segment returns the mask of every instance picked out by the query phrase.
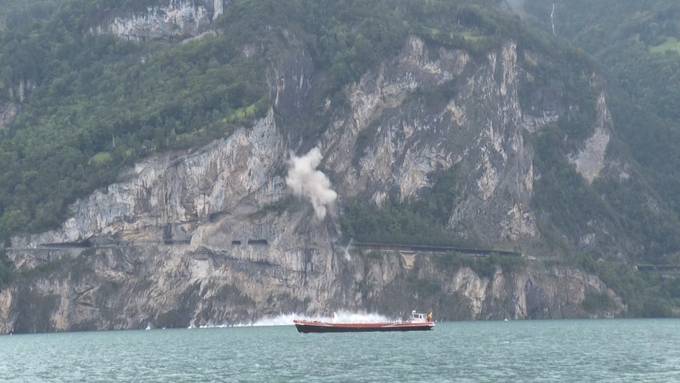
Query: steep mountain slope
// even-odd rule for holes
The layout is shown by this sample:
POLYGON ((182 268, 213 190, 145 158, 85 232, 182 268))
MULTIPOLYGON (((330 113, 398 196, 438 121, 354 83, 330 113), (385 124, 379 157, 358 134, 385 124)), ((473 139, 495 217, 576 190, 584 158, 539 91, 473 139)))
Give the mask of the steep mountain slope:
MULTIPOLYGON (((680 114, 677 101, 680 96, 680 53, 677 49, 677 40, 680 36, 680 23, 676 20, 680 12, 680 4, 674 1, 661 0, 639 1, 557 1, 529 0, 524 3, 526 15, 549 31, 554 29, 556 35, 572 42, 594 57, 602 74, 608 79, 613 117, 620 138, 631 148, 630 154, 643 168, 649 182, 676 215, 680 212, 678 199, 680 188, 678 172, 680 161, 676 148, 680 141, 680 114)), ((676 244, 664 243, 668 232, 655 238, 665 253, 677 252, 676 244)))
MULTIPOLYGON (((38 42, 66 44, 71 37, 88 44, 89 57, 81 61, 55 54, 64 71, 15 72, 5 80, 8 102, 21 108, 2 139, 4 171, 1 197, 6 258, 16 271, 0 293, 0 327, 4 332, 166 326, 246 321, 283 312, 325 312, 340 308, 376 310, 395 316, 417 307, 433 307, 442 319, 523 318, 658 314, 674 303, 672 294, 648 299, 661 290, 660 278, 634 273, 631 263, 674 248, 678 223, 618 136, 609 108, 607 88, 593 66, 574 51, 517 24, 517 19, 494 10, 495 2, 432 1, 324 2, 243 1, 218 2, 160 1, 136 7, 97 1, 89 8, 70 1, 38 27, 38 42), (292 194, 285 181, 291 153, 305 154, 316 147, 322 155, 321 167, 339 197, 325 215, 292 194), (462 244, 467 247, 516 249, 524 255, 503 257, 481 249, 486 259, 421 249, 401 250, 340 245, 350 240, 462 244), (51 40, 62 16, 79 21, 51 40), (658 235, 668 235, 669 243, 659 246, 658 235)), ((8 33, 6 45, 22 36, 8 33)))

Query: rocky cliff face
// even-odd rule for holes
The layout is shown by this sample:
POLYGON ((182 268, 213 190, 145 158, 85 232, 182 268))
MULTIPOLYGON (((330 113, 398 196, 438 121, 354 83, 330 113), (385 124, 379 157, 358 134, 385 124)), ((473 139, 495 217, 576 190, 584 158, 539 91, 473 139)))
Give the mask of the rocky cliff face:
POLYGON ((343 195, 350 195, 369 190, 374 201, 380 202, 393 186, 398 186, 402 198, 414 197, 419 190, 428 185, 428 174, 438 169, 446 170, 456 165, 465 176, 461 199, 450 215, 449 227, 462 239, 474 238, 489 243, 535 239, 538 235, 534 216, 530 208, 534 178, 532 149, 525 141, 525 133, 546 128, 560 111, 550 109, 540 110, 534 115, 523 112, 519 104, 518 90, 524 74, 516 44, 512 41, 480 60, 472 60, 467 52, 427 47, 420 39, 411 38, 398 59, 381 67, 376 74, 367 75, 350 92, 353 113, 351 119, 339 121, 327 138, 328 144, 342 148, 329 156, 329 165, 339 170, 343 195), (359 135, 370 143, 362 153, 354 150, 359 135), (354 167, 350 160, 358 158, 358 166, 354 167))
POLYGON ((127 40, 138 41, 164 39, 178 39, 198 36, 200 34, 208 31, 212 27, 212 22, 224 12, 225 0, 169 0, 161 5, 148 7, 145 12, 124 14, 111 17, 108 21, 93 30, 98 33, 108 33, 127 40))
MULTIPOLYGON (((351 197, 369 198, 379 204, 395 189, 402 198, 416 197, 434 170, 459 167, 462 178, 458 200, 447 224, 453 238, 473 240, 489 246, 520 245, 527 255, 542 256, 542 235, 533 203, 535 182, 542 176, 535 168, 531 136, 550 128, 572 107, 546 90, 529 111, 522 108, 520 90, 532 81, 534 54, 509 41, 485 55, 431 45, 416 37, 409 37, 400 53, 382 63, 344 90, 348 102, 336 106, 331 99, 324 100, 324 113, 330 117, 329 127, 317 135, 300 135, 296 117, 310 112, 319 74, 303 45, 292 43, 288 52, 275 60, 271 70, 272 107, 265 118, 205 147, 190 152, 170 153, 143 161, 121 176, 120 181, 73 204, 71 217, 59 228, 46 233, 15 237, 6 253, 20 271, 20 277, 0 292, 0 332, 16 332, 182 326, 251 321, 262 316, 287 312, 324 313, 338 309, 376 311, 396 316, 416 308, 433 308, 440 319, 556 318, 622 314, 626 306, 598 278, 575 269, 543 266, 527 258, 518 269, 481 274, 466 266, 450 266, 440 253, 347 250, 337 245, 340 234, 337 222, 339 208, 320 221, 308 203, 291 197, 284 181, 289 153, 318 146, 325 158, 322 165, 340 196, 339 205, 351 197), (607 311, 587 312, 583 305, 588 294, 606 295, 612 303, 607 311)), ((606 156, 611 127, 604 89, 594 80, 598 117, 591 135, 570 159, 588 183, 623 166, 606 156)), ((606 227, 592 226, 588 246, 612 238, 606 227)))
POLYGON ((18 106, 11 102, 9 102, 0 104, 0 131, 6 128, 13 121, 17 114, 18 110, 18 106))
POLYGON ((204 248, 194 250, 159 244, 104 248, 86 251, 76 257, 60 263, 52 270, 36 270, 27 281, 17 283, 0 293, 0 332, 20 332, 163 327, 181 327, 230 323, 247 323, 261 317, 293 312, 312 314, 332 312, 336 310, 370 310, 397 317, 406 314, 415 307, 432 308, 441 320, 552 318, 620 315, 626 309, 618 297, 599 280, 578 270, 559 268, 529 268, 514 272, 498 272, 483 277, 467 267, 451 268, 446 266, 446 258, 429 254, 370 254, 354 253, 349 257, 309 246, 301 249, 265 249, 263 245, 244 243, 233 248, 220 250, 204 248), (583 304, 589 294, 605 294, 613 303, 607 310, 595 313, 586 311, 583 304))

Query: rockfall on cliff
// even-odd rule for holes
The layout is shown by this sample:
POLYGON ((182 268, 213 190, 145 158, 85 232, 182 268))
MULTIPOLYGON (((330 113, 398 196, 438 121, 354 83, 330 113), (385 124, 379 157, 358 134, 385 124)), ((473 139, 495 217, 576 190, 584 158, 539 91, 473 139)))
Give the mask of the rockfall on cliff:
MULTIPOLYGON (((551 198, 552 167, 545 164, 547 136, 562 129, 577 111, 589 107, 594 116, 554 154, 586 190, 596 184, 644 187, 623 151, 618 151, 604 83, 596 73, 580 70, 589 100, 569 99, 565 77, 547 77, 543 71, 553 58, 510 37, 484 52, 453 48, 410 33, 396 52, 373 66, 331 98, 323 92, 328 73, 313 59, 312 48, 293 29, 276 34, 277 51, 253 43, 242 47, 244 57, 266 57, 269 102, 264 115, 203 147, 154 155, 125 170, 114 183, 78 200, 69 208, 69 218, 52 231, 14 236, 5 251, 20 275, 0 291, 0 332, 18 332, 166 327, 247 322, 282 313, 324 314, 337 310, 366 310, 397 317, 416 309, 433 309, 439 319, 553 318, 622 315, 627 310, 623 300, 596 275, 552 260, 570 252, 592 252, 617 258, 640 253, 644 245, 619 225, 615 214, 587 212, 582 224, 566 228, 545 200, 551 198), (456 170, 456 188, 444 228, 451 240, 485 249, 511 249, 520 255, 507 262, 485 263, 490 254, 456 254, 418 249, 367 248, 348 244, 339 222, 349 201, 362 200, 380 207, 391 201, 414 201, 433 184, 432 174, 456 170), (319 167, 329 178, 338 198, 321 219, 306 199, 296 197, 285 183, 291 154, 303 154, 318 146, 323 158, 319 167), (609 303, 603 307, 592 307, 586 302, 594 296, 609 303), (306 121, 321 121, 316 129, 302 129, 306 121)), ((150 8, 143 15, 117 16, 91 31, 133 40, 155 39, 156 35, 189 37, 210 31, 223 10, 221 2, 170 2, 167 8, 150 8)))

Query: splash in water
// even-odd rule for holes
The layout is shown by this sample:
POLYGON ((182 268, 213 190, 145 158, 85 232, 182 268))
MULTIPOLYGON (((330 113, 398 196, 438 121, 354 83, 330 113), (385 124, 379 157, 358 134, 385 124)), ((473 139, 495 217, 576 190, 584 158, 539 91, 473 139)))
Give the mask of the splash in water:
POLYGON ((282 314, 272 317, 264 317, 253 322, 248 323, 228 324, 210 324, 195 326, 199 328, 217 328, 240 327, 255 327, 278 326, 285 326, 292 325, 294 320, 300 320, 319 321, 335 323, 367 323, 394 322, 396 320, 377 313, 354 312, 344 311, 339 311, 330 316, 309 316, 302 314, 290 313, 282 314))

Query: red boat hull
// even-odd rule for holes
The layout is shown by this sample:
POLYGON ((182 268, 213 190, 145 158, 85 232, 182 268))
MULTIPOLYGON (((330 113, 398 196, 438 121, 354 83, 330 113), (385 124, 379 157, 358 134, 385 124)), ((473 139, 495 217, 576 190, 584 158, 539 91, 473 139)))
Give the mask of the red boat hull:
POLYGON ((434 326, 434 322, 425 322, 389 323, 332 323, 313 321, 301 321, 295 320, 294 323, 297 329, 300 333, 355 332, 382 332, 405 331, 427 331, 432 330, 434 326))

